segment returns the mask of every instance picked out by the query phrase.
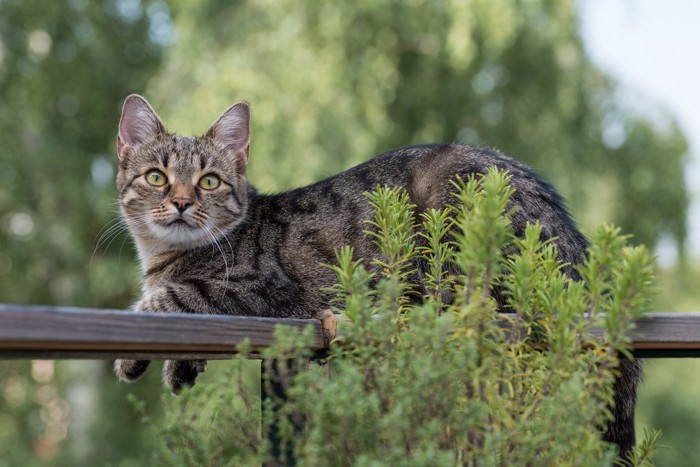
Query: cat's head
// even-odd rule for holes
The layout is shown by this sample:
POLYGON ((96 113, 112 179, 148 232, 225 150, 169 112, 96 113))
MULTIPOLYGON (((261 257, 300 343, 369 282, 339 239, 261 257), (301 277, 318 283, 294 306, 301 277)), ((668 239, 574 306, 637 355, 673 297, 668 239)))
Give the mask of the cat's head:
POLYGON ((189 249, 216 242, 243 220, 247 212, 248 190, 245 174, 249 151, 249 106, 245 103, 237 103, 224 112, 202 137, 181 137, 168 133, 157 114, 143 97, 131 94, 124 101, 117 140, 119 167, 117 178, 120 211, 136 242, 142 262, 152 255, 168 251, 189 249))

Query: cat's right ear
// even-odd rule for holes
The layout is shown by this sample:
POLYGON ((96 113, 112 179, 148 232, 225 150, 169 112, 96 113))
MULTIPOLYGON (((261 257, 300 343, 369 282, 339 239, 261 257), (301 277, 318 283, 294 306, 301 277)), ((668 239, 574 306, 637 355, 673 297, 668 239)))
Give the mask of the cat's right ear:
POLYGON ((165 127, 151 106, 142 96, 135 94, 131 94, 126 98, 122 109, 117 140, 117 148, 120 159, 124 159, 128 154, 130 148, 166 131, 165 127))

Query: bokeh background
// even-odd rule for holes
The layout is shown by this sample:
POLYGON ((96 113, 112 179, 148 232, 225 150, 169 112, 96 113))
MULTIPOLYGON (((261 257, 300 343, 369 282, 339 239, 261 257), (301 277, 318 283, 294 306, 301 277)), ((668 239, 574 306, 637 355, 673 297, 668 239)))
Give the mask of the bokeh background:
MULTIPOLYGON (((560 189, 584 232, 603 222, 613 222, 659 253, 657 310, 691 311, 700 309, 697 227, 693 190, 699 177, 695 159, 700 123, 694 120, 700 59, 695 50, 699 36, 692 24, 693 2, 562 1, 468 0, 460 1, 382 0, 351 2, 304 1, 144 0, 0 0, 0 302, 127 308, 138 293, 139 275, 131 243, 116 221, 115 138, 121 102, 128 93, 140 92, 150 100, 171 131, 200 135, 233 101, 248 100, 252 107, 252 136, 249 178, 262 191, 277 191, 305 184, 347 168, 385 150, 412 143, 446 141, 493 146, 529 164, 560 189)), ((144 465, 154 436, 126 401, 129 392, 157 407, 162 390, 156 370, 135 386, 116 383, 108 361, 0 361, 0 465, 144 465)), ((695 395, 700 383, 700 364, 694 360, 649 361, 639 403, 639 425, 664 430, 658 465, 697 465, 700 461, 700 403, 695 395)), ((202 384, 216 384, 216 370, 202 384)))

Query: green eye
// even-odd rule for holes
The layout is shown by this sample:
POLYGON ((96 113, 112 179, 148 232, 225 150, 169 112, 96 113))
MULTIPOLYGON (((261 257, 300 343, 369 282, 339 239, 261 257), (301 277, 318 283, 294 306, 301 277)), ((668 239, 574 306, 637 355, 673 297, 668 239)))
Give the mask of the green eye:
POLYGON ((146 179, 149 184, 156 186, 162 186, 167 183, 167 179, 165 175, 161 172, 157 170, 152 170, 146 174, 146 179))
POLYGON ((199 180, 198 185, 202 188, 208 190, 212 190, 216 188, 220 185, 220 180, 215 174, 209 174, 204 176, 199 180))

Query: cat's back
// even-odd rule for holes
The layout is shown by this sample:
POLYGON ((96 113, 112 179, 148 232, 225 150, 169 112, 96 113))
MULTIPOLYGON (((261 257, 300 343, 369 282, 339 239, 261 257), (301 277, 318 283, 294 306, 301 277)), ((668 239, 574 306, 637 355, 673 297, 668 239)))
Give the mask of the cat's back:
MULTIPOLYGON (((568 219, 568 214, 563 200, 552 186, 526 165, 491 148, 448 143, 407 146, 388 151, 337 175, 308 186, 270 197, 264 201, 290 210, 277 211, 283 213, 309 212, 320 207, 322 216, 343 207, 353 209, 356 204, 367 205, 366 193, 373 191, 379 186, 399 187, 407 191, 418 212, 431 208, 439 209, 455 201, 453 182, 457 176, 466 181, 468 177, 484 175, 492 166, 507 172, 511 178, 511 184, 518 194, 515 198, 518 205, 559 213, 568 219)), ((536 210, 531 210, 529 215, 536 217, 536 210)))
POLYGON ((387 151, 343 172, 310 185, 279 194, 259 197, 257 201, 261 209, 274 211, 278 217, 293 216, 298 213, 313 213, 318 208, 322 209, 327 208, 336 209, 361 199, 366 204, 366 193, 374 190, 379 186, 401 187, 407 190, 413 202, 420 208, 429 207, 442 208, 446 202, 431 199, 431 194, 451 185, 450 181, 457 175, 465 178, 470 174, 485 174, 489 167, 495 166, 508 171, 517 181, 533 180, 536 184, 540 181, 528 167, 490 148, 476 147, 458 144, 443 143, 407 146, 387 151))
POLYGON ((417 214, 429 208, 440 209, 455 201, 452 181, 458 176, 465 180, 470 176, 485 174, 491 166, 507 171, 511 179, 511 184, 516 191, 512 198, 513 226, 516 235, 522 234, 527 223, 540 222, 544 238, 557 238, 561 258, 566 262, 579 263, 583 257, 587 243, 570 216, 563 200, 552 186, 546 182, 527 166, 493 149, 448 143, 408 146, 388 151, 350 169, 311 185, 276 195, 258 197, 251 205, 250 228, 257 230, 257 236, 265 230, 279 230, 279 234, 270 242, 270 246, 287 237, 292 254, 313 249, 322 253, 324 258, 332 262, 334 249, 344 245, 353 245, 362 257, 375 254, 368 236, 363 233, 368 227, 367 221, 374 216, 366 195, 380 186, 399 187, 406 190, 417 214))

